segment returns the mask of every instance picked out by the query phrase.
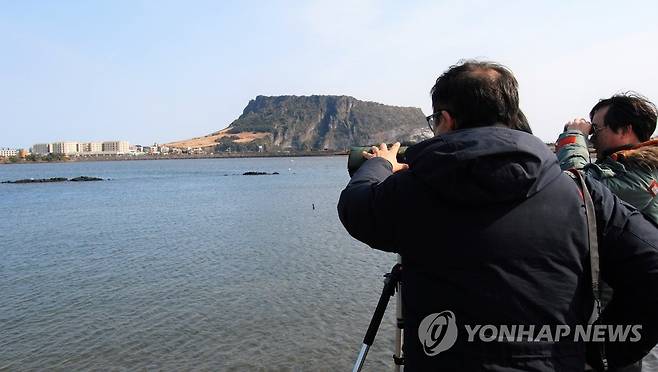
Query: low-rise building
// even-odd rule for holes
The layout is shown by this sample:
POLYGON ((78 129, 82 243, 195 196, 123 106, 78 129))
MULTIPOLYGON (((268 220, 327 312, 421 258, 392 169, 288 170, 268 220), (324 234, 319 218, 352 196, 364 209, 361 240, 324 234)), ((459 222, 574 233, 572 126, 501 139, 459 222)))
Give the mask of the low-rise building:
MULTIPOLYGON (((149 150, 148 153, 151 154, 156 154, 160 153, 159 146, 157 143, 152 144, 154 145, 149 146, 149 150)), ((145 152, 147 152, 146 149, 145 152)))
POLYGON ((11 157, 16 156, 18 155, 18 151, 17 149, 5 148, 0 148, 0 157, 11 157))

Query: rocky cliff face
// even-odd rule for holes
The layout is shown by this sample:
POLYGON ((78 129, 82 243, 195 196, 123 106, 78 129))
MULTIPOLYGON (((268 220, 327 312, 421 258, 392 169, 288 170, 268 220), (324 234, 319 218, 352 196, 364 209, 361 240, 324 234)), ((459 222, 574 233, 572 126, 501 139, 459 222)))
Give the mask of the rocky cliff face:
POLYGON ((227 128, 226 136, 219 142, 228 145, 232 135, 248 132, 268 133, 257 140, 258 144, 264 145, 268 151, 279 149, 308 150, 342 150, 354 145, 366 145, 384 142, 417 142, 431 136, 422 111, 418 108, 389 106, 377 103, 360 101, 352 97, 344 96, 276 96, 272 97, 258 96, 247 105, 242 115, 227 128))

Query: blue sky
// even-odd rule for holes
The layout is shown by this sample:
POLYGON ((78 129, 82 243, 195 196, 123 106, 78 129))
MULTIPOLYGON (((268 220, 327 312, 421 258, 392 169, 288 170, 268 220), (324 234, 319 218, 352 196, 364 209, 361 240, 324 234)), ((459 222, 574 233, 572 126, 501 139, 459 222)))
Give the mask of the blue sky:
POLYGON ((481 58, 502 62, 512 69, 520 83, 521 104, 536 135, 550 142, 568 119, 587 115, 595 101, 619 91, 635 90, 658 102, 658 47, 658 2, 580 1, 342 1, 20 1, 0 0, 0 147, 27 147, 40 142, 124 139, 139 144, 185 139, 223 129, 240 115, 249 100, 258 95, 284 95, 339 94, 392 105, 420 107, 428 115, 431 110, 429 90, 438 75, 461 58, 481 58))

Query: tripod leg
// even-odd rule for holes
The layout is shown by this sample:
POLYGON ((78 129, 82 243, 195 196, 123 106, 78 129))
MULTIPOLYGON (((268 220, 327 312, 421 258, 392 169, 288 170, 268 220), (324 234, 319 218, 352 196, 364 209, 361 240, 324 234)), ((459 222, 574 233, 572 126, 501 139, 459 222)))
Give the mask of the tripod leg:
MULTIPOLYGON (((402 352, 403 334, 404 324, 402 312, 402 293, 401 295, 402 284, 400 280, 397 285, 396 308, 396 320, 395 343, 394 356, 393 356, 395 364, 394 365, 394 372, 400 372, 403 362, 402 352)), ((400 255, 398 255, 398 264, 402 264, 400 255)))
POLYGON ((377 332, 380 325, 390 298, 390 297, 394 295, 396 287, 399 281, 401 272, 401 264, 396 264, 393 268, 388 276, 386 281, 376 308, 363 341, 362 347, 353 369, 353 372, 357 372, 361 370, 362 367, 369 348, 373 343, 377 332))
POLYGON ((362 368, 370 346, 365 344, 363 344, 354 366, 352 372, 357 372, 361 371, 362 368))

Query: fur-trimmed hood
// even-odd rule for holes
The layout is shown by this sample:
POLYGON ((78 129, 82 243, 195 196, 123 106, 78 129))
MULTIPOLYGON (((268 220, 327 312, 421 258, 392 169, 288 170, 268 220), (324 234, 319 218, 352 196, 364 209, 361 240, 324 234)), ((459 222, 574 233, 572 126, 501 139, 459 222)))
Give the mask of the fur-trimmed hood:
POLYGON ((658 169, 658 139, 644 142, 637 145, 630 149, 618 151, 609 156, 614 160, 626 165, 635 166, 650 170, 654 170, 658 169))

